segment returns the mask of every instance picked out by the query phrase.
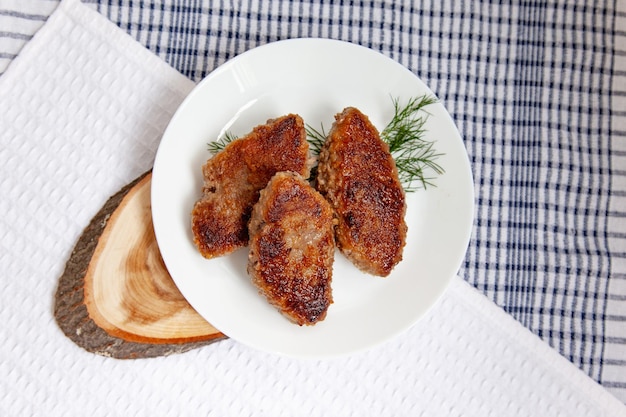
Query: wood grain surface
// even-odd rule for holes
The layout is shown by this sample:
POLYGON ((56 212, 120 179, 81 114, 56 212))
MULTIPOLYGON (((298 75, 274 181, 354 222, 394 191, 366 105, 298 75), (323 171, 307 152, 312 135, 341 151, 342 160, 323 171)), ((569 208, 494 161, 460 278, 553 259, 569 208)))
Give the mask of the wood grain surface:
POLYGON ((203 319, 187 302, 177 288, 163 263, 153 230, 150 203, 151 172, 144 174, 110 198, 89 224, 79 239, 60 278, 55 300, 54 314, 59 325, 67 337, 86 350, 100 355, 123 359, 156 357, 185 352, 224 339, 224 335, 203 319))

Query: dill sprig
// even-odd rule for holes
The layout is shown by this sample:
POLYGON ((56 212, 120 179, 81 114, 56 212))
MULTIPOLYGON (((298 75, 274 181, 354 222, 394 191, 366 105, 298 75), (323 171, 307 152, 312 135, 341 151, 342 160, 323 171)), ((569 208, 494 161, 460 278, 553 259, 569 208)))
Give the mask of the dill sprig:
POLYGON ((327 137, 324 127, 322 123, 320 123, 320 131, 307 124, 305 126, 307 136, 307 140, 310 146, 311 152, 315 155, 319 155, 327 137))
POLYGON ((437 102, 437 98, 425 94, 419 97, 411 98, 405 106, 401 106, 398 99, 392 99, 394 107, 394 116, 381 133, 381 139, 388 144, 397 166, 400 180, 407 192, 415 191, 421 187, 426 188, 434 185, 432 173, 439 175, 444 173, 444 169, 435 161, 441 154, 434 149, 434 142, 424 140, 425 125, 429 115, 423 108, 437 102))
POLYGON ((210 153, 214 155, 222 150, 230 143, 239 138, 228 130, 222 137, 214 141, 207 144, 208 149, 210 153))
MULTIPOLYGON (((305 129, 310 150, 312 154, 316 157, 318 157, 323 147, 327 137, 327 133, 326 133, 324 128, 323 123, 320 123, 320 131, 314 128, 308 124, 305 124, 305 129)), ((316 181, 318 173, 318 165, 317 163, 310 169, 310 175, 308 179, 312 184, 316 181)))

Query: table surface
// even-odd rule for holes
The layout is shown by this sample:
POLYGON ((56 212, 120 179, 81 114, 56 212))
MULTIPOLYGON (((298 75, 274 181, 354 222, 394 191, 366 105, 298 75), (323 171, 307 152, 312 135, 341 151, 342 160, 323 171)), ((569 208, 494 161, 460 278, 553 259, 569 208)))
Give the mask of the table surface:
MULTIPOLYGON (((622 1, 527 2, 517 5, 472 1, 373 2, 261 1, 257 2, 143 1, 89 1, 83 2, 98 11, 191 80, 198 81, 227 60, 253 47, 277 40, 299 37, 326 37, 358 43, 385 54, 409 68, 431 88, 450 112, 463 137, 473 170, 476 198, 475 223, 470 245, 459 275, 621 400, 626 403, 626 30, 626 5, 622 1)), ((0 30, 0 71, 7 67, 54 8, 57 2, 41 0, 18 13, 15 4, 0 4, 0 18, 22 22, 8 31, 0 30)))

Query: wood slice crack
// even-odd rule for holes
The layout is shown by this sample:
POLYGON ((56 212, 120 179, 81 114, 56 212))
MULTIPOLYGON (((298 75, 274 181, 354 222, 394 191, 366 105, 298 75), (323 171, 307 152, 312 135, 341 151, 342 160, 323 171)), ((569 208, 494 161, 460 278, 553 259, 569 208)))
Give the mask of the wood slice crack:
POLYGON ((224 339, 224 335, 207 322, 191 307, 180 293, 169 275, 160 255, 152 226, 150 195, 151 173, 147 172, 125 187, 109 199, 83 232, 67 262, 56 292, 54 314, 59 325, 67 337, 86 350, 100 355, 122 359, 145 358, 181 353, 224 339))

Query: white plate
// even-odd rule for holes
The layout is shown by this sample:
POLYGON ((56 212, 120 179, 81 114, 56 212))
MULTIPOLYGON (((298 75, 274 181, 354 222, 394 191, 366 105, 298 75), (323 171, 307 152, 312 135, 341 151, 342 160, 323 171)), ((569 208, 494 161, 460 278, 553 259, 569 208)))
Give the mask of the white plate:
POLYGON ((404 102, 409 98, 431 92, 424 83, 403 66, 375 51, 349 43, 322 39, 294 39, 268 44, 246 52, 222 65, 202 80, 181 105, 164 133, 154 164, 152 183, 152 212, 157 241, 165 263, 179 289, 200 315, 231 338, 258 349, 297 357, 325 357, 345 354, 365 349, 382 342, 405 330, 422 317, 444 291, 462 263, 469 241, 473 218, 473 181, 465 148, 452 119, 441 104, 429 106, 426 140, 436 140, 436 150, 445 154, 438 161, 446 171, 436 179, 436 187, 408 194, 408 236, 403 260, 387 279, 362 274, 340 254, 336 253, 332 284, 334 301, 325 320, 313 326, 300 327, 289 322, 258 294, 246 273, 247 249, 242 249, 231 255, 211 260, 204 259, 194 247, 190 226, 190 213, 194 203, 201 196, 202 180, 201 167, 210 156, 206 144, 228 131, 240 136, 268 119, 289 113, 299 113, 310 126, 330 128, 335 114, 347 106, 355 106, 368 115, 377 129, 382 129, 393 116, 392 96, 404 102))

